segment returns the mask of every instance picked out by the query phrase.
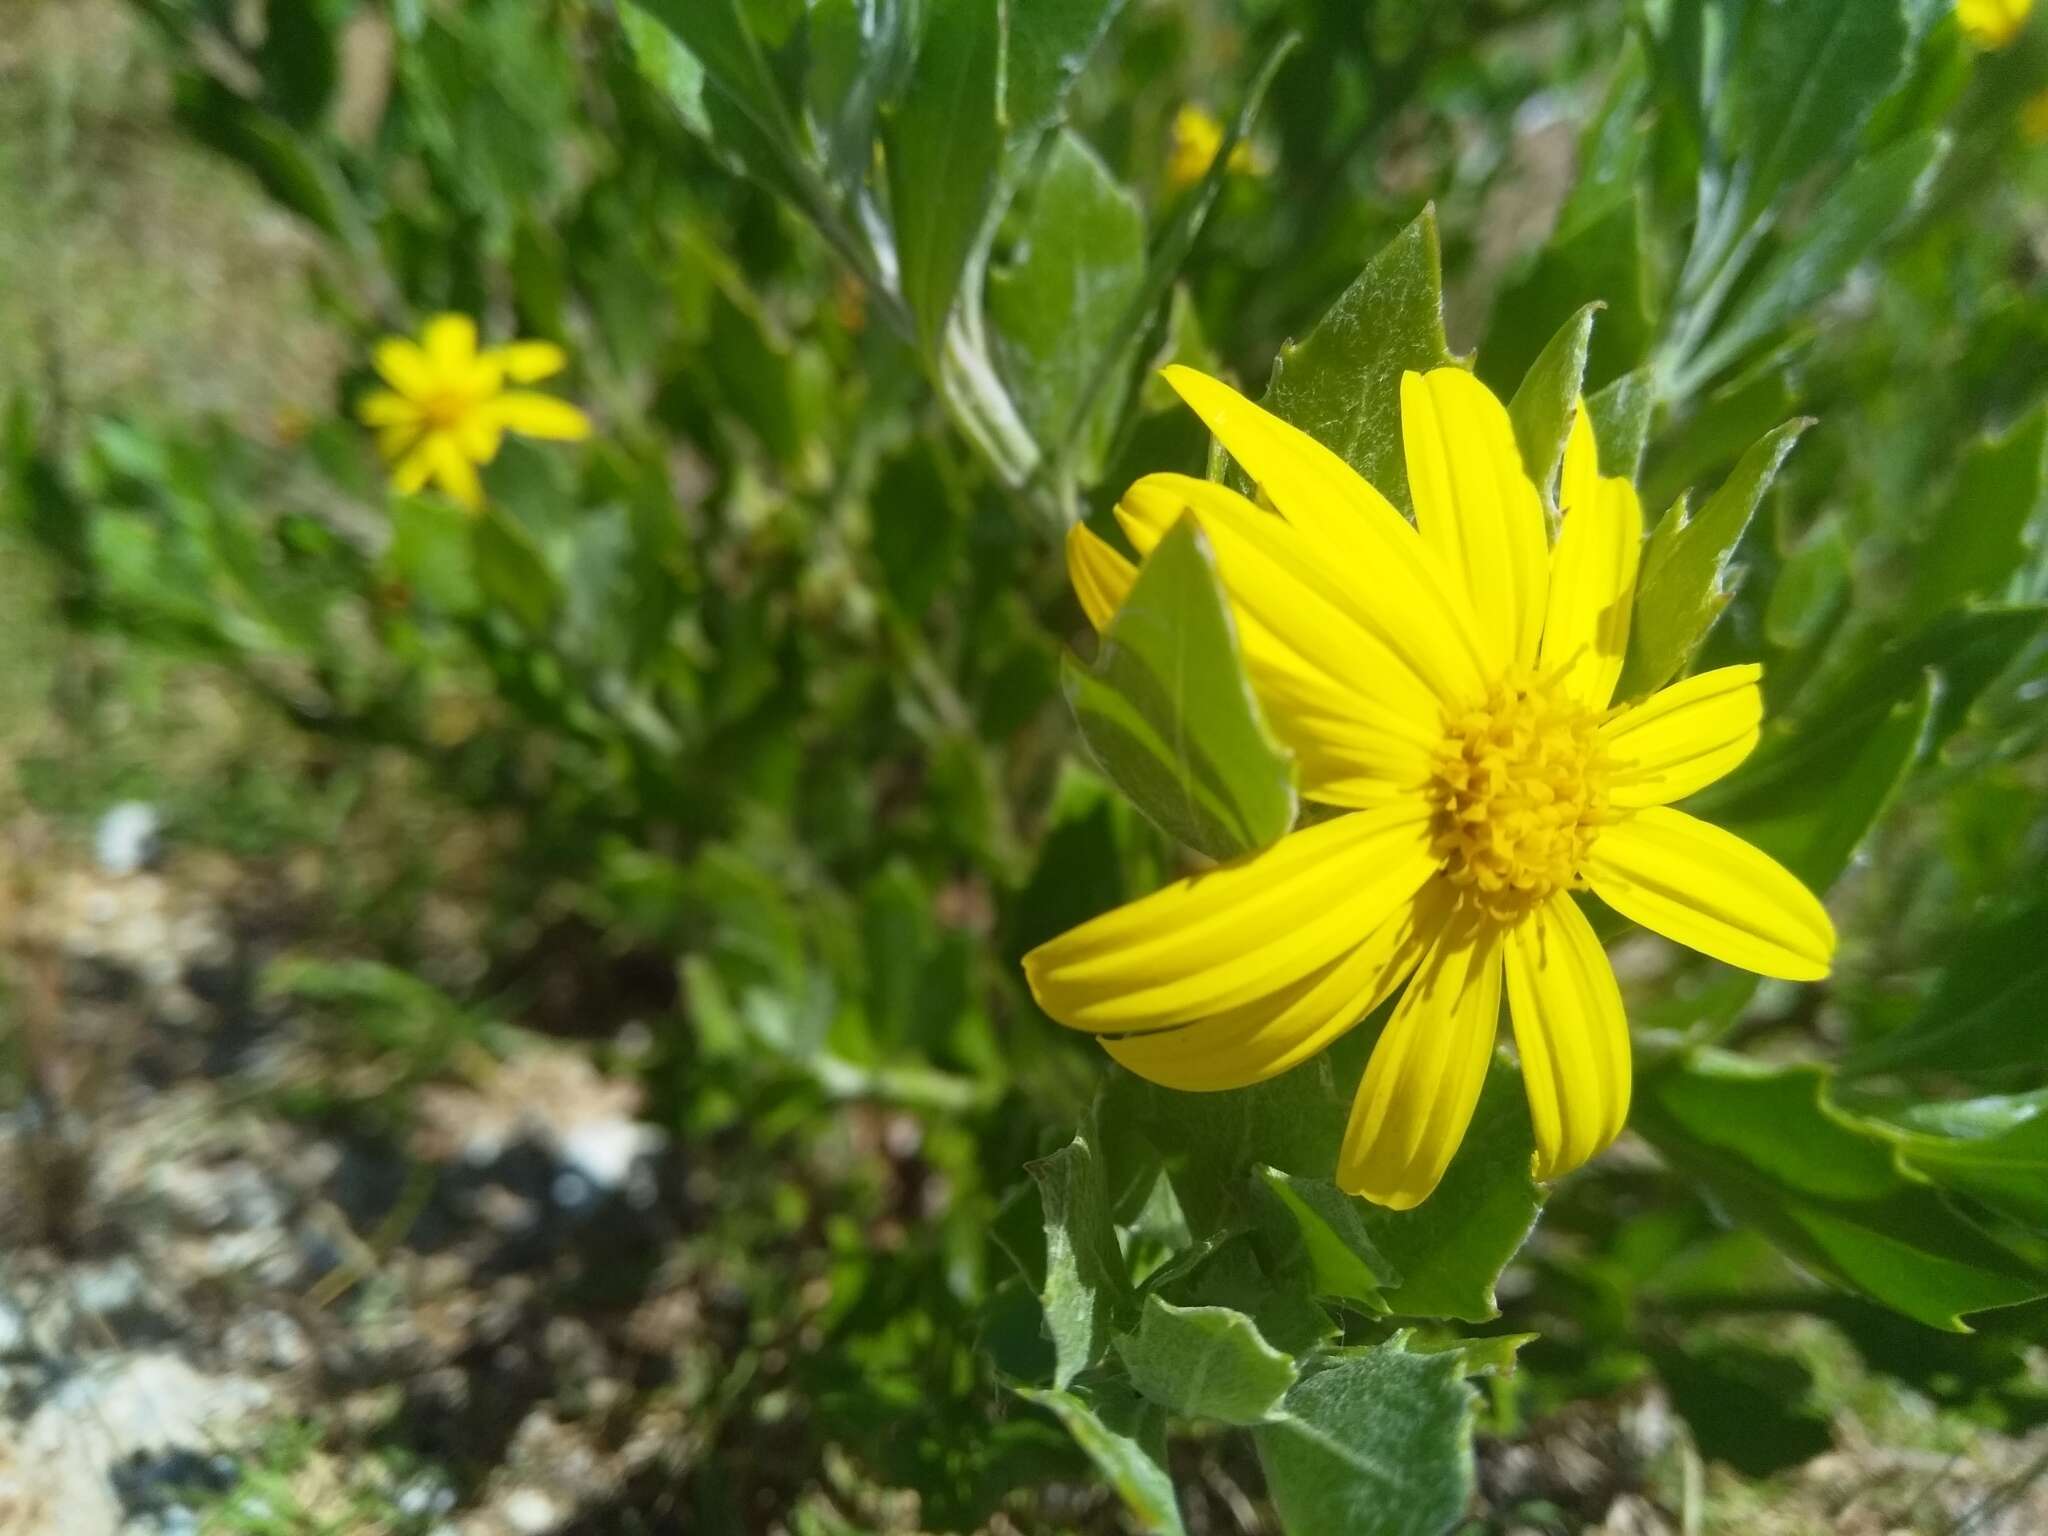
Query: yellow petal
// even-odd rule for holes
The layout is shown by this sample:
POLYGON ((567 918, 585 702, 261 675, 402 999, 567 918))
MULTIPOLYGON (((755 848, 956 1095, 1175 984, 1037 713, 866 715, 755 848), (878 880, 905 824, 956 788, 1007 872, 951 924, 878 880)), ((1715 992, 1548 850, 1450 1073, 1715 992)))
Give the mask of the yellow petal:
POLYGON ((1465 1135, 1493 1052, 1501 994, 1501 931, 1495 924, 1458 917, 1440 926, 1373 1051, 1355 1099, 1337 1169, 1337 1183, 1346 1190, 1393 1209, 1413 1209, 1433 1192, 1465 1135))
POLYGON ((516 341, 494 350, 494 356, 502 368, 504 377, 514 383, 529 384, 548 378, 562 371, 568 365, 568 357, 563 348, 551 341, 516 341))
POLYGON ((431 435, 395 461, 391 474, 391 487, 401 495, 410 495, 418 493, 433 475, 435 462, 435 451, 432 446, 436 438, 431 435))
POLYGON ((1161 374, 1304 541, 1321 566, 1332 567, 1339 582, 1370 595, 1373 627, 1440 698, 1459 701, 1483 690, 1479 655, 1471 640, 1472 619, 1459 590, 1407 520, 1344 460, 1313 437, 1258 406, 1226 384, 1178 364, 1161 374))
POLYGON ((457 313, 443 313, 430 318, 422 333, 423 349, 445 382, 452 383, 464 378, 478 358, 476 323, 471 317, 457 313))
POLYGON ((1796 877, 1763 852, 1725 830, 1666 806, 1640 810, 1599 833, 1581 869, 1592 889, 1622 915, 1673 940, 1733 966, 1785 980, 1816 980, 1828 974, 1835 945, 1834 927, 1822 905, 1796 877))
POLYGON ((411 452, 419 443, 424 431, 423 423, 416 421, 409 423, 401 423, 379 428, 377 432, 377 442, 380 455, 387 463, 395 464, 411 452))
POLYGON ((1404 373, 1401 396, 1402 428, 1410 486, 1421 536, 1463 586, 1476 621, 1483 657, 1495 670, 1534 663, 1543 622, 1548 548, 1540 497, 1524 469, 1508 413, 1487 387, 1462 368, 1442 367, 1425 374, 1404 373))
POLYGON ((1559 488, 1559 507, 1565 509, 1590 505, 1600 479, 1597 439, 1588 409, 1582 397, 1577 400, 1566 443, 1559 488))
POLYGON ((413 401, 391 390, 380 389, 367 392, 357 403, 357 418, 365 425, 373 428, 414 427, 422 420, 422 412, 413 401))
POLYGON ((464 509, 474 510, 482 505, 483 491, 475 465, 465 455, 454 434, 444 432, 431 435, 422 446, 422 452, 428 455, 434 479, 444 493, 464 509))
POLYGON ((1601 727, 1600 740, 1610 766, 1610 801, 1614 806, 1632 809, 1670 803, 1693 793, 1729 773, 1747 757, 1758 741, 1763 707, 1759 683, 1762 667, 1753 663, 1715 669, 1681 681, 1622 711, 1601 727))
POLYGON ((1642 538, 1642 515, 1636 491, 1628 481, 1587 472, 1587 461, 1596 455, 1589 419, 1581 401, 1568 447, 1561 491, 1562 520, 1557 546, 1550 559, 1549 588, 1540 653, 1544 670, 1558 669, 1569 693, 1595 707, 1605 707, 1619 678, 1626 652, 1642 538))
POLYGON ((1442 730, 1443 707, 1437 695, 1363 619, 1371 604, 1350 591, 1295 529, 1222 485, 1178 475, 1152 475, 1134 484, 1116 507, 1119 521, 1142 556, 1189 511, 1195 515, 1215 551, 1218 570, 1236 616, 1249 671, 1277 733, 1302 755, 1305 794, 1322 778, 1316 765, 1326 758, 1344 766, 1340 773, 1407 786, 1422 783, 1442 730))
POLYGON ((503 430, 493 412, 476 407, 464 413, 452 430, 463 456, 474 465, 488 464, 496 458, 502 444, 503 430))
POLYGON ((1189 877, 1057 937, 1026 955, 1023 964, 1033 994, 1047 1014, 1068 1027, 1099 1033, 1148 1031, 1187 1024, 1283 991, 1357 944, 1421 887, 1435 866, 1428 847, 1428 806, 1418 798, 1410 803, 1347 814, 1288 835, 1270 848, 1189 877))
POLYGON ((1066 551, 1070 579, 1089 622, 1099 632, 1105 630, 1136 580, 1137 568, 1118 551, 1079 522, 1068 528, 1066 551))
POLYGON ((590 435, 592 428, 589 418, 578 408, 548 395, 527 391, 507 391, 489 404, 498 421, 506 430, 533 438, 568 441, 582 440, 590 435))
POLYGON ((1445 907, 1442 881, 1432 881, 1416 898, 1398 907, 1351 950, 1287 988, 1222 1015, 1179 1028, 1100 1042, 1114 1059, 1146 1079, 1181 1091, 1212 1091, 1241 1087, 1278 1075, 1311 1058, 1371 1013, 1413 969, 1422 949, 1416 935, 1434 936, 1445 907))
POLYGON ((435 367, 421 347, 411 339, 391 336, 379 342, 373 351, 373 363, 378 373, 400 394, 415 401, 422 400, 439 392, 439 386, 435 367))
POLYGON ((1504 955, 1506 989, 1537 1145, 1531 1176, 1544 1181, 1574 1170, 1613 1142, 1626 1121, 1631 1089, 1630 1043, 1619 987, 1603 949, 1576 901, 1559 891, 1507 933, 1504 955))

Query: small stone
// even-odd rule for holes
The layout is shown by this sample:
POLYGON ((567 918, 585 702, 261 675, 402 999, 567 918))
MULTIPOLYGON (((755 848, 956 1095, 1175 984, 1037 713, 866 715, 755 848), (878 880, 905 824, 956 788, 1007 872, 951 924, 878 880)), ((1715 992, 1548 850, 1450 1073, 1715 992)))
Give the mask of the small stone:
POLYGON ((154 807, 140 801, 125 801, 112 806, 101 818, 95 831, 95 857, 103 870, 113 875, 129 875, 142 868, 155 858, 160 844, 161 818, 154 807))
POLYGON ((27 1312, 10 1298, 0 1296, 0 1360, 27 1358, 35 1353, 32 1330, 27 1312))

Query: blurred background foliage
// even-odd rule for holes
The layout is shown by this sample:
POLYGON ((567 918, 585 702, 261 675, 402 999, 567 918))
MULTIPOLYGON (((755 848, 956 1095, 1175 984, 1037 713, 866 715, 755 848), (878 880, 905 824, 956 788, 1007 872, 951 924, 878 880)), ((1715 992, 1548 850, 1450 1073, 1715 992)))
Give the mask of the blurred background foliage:
POLYGON ((503 1043, 482 1016, 585 1043, 722 1184, 699 1242, 751 1297, 753 1330, 697 1409, 713 1426, 686 1496, 707 1529, 751 1525, 796 1497, 830 1446, 877 1486, 916 1490, 926 1526, 964 1528, 1048 1480, 1106 1479, 1141 1529, 1215 1528, 1214 1490, 1171 1492, 1192 1432, 1288 1530, 1439 1531, 1468 1508, 1474 1416, 1497 1436, 1656 1378, 1708 1459, 1758 1478, 1816 1453, 1851 1383, 1884 1379, 1972 1424, 2020 1431, 2048 1417, 2036 1352, 2048 1272, 2048 968, 2048 677, 2040 523, 2048 415, 2048 155, 2028 135, 2048 72, 2042 27, 1985 52, 1939 0, 1240 1, 990 0, 135 0, 136 28, 67 4, 20 25, 0 116, 0 289, 11 801, 78 827, 123 795, 156 801, 179 840, 272 860, 314 851, 331 948, 371 970, 280 976, 344 1020, 339 1050, 407 1059, 406 1084, 503 1043), (1151 374, 1172 359, 1225 372, 1406 498, 1388 448, 1399 367, 1470 353, 1540 459, 1583 389, 1613 474, 1635 468, 1653 533, 1629 692, 1693 666, 1762 658, 1775 725, 1753 762, 1700 806, 1831 892, 1844 953, 1825 987, 1768 985, 1611 929, 1639 1032, 1638 1138, 1545 1197, 1525 1179, 1527 1123, 1507 1067, 1428 1223, 1361 1211, 1325 1183, 1345 1092, 1309 1072, 1193 1107, 1119 1076, 1031 1008, 1016 957, 1180 867, 1133 767, 1077 753, 1060 657, 1086 626, 1065 582, 1060 538, 1143 471, 1210 468, 1208 439, 1151 374), (481 515, 392 493, 353 412, 373 342, 447 309, 568 347, 589 445, 506 445, 481 515), (1222 129, 1200 177, 1175 167, 1174 119, 1192 102, 1222 129), (120 133, 151 136, 148 167, 124 183, 120 133), (1363 1421, 1392 1412, 1414 1441, 1376 1447, 1363 1421), (1375 1457, 1411 1469, 1413 1486, 1377 1486, 1375 1457), (226 247, 195 210, 257 232, 226 247))

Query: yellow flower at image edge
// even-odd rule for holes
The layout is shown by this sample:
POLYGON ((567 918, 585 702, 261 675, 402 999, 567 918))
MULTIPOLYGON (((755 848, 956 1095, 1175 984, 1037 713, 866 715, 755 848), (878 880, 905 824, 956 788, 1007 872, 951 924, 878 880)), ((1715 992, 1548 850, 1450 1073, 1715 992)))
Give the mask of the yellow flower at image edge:
MULTIPOLYGON (((1824 908, 1792 874, 1739 838, 1669 806, 1739 765, 1759 738, 1759 666, 1703 672, 1630 705, 1609 707, 1625 654, 1643 524, 1633 486, 1600 474, 1592 424, 1581 405, 1569 435, 1560 484, 1561 532, 1553 549, 1504 407, 1473 375, 1453 367, 1403 378, 1402 423, 1414 525, 1332 451, 1211 378, 1180 367, 1165 375, 1276 510, 1212 482, 1162 473, 1135 483, 1115 511, 1141 555, 1191 512, 1209 539, 1240 633, 1248 675, 1276 732, 1297 756, 1304 798, 1344 812, 1084 924, 1030 952, 1023 962, 1035 998, 1061 1024, 1095 1034, 1113 1058, 1155 1083, 1192 1092, 1244 1087, 1308 1061, 1408 982, 1375 1047, 1355 1098, 1336 1173, 1341 1186, 1391 1208, 1413 1208, 1434 1190, 1464 1136, 1493 1053, 1500 1003, 1507 1000, 1535 1131, 1534 1176, 1551 1179, 1585 1162, 1618 1136, 1630 1107, 1630 1041, 1614 971, 1572 891, 1588 887, 1624 916, 1722 961, 1769 976, 1806 981, 1828 973, 1836 938, 1824 908)), ((1115 614, 1137 572, 1103 540, 1077 526, 1067 546, 1076 589, 1098 630, 1115 614)))
POLYGON ((380 453, 392 467, 391 486, 402 494, 413 494, 432 482, 464 508, 475 510, 484 499, 478 470, 496 457, 506 432, 542 439, 574 441, 590 435, 590 420, 573 405, 543 393, 506 386, 535 383, 562 371, 568 361, 561 347, 545 341, 519 341, 497 348, 479 348, 476 324, 467 316, 443 313, 428 322, 419 341, 393 336, 377 344, 374 365, 389 387, 368 392, 358 404, 358 419, 376 431, 380 453))
POLYGON ((2000 50, 2014 42, 2025 26, 2033 7, 2033 0, 1957 0, 1956 14, 1963 31, 1974 45, 1988 51, 2000 50))
MULTIPOLYGON (((1222 145, 1225 134, 1223 126, 1210 112, 1190 102, 1180 107, 1173 120, 1166 173, 1167 184, 1177 192, 1202 180, 1222 145)), ((1250 145, 1241 140, 1233 149, 1225 168, 1230 174, 1251 175, 1255 168, 1250 145)))

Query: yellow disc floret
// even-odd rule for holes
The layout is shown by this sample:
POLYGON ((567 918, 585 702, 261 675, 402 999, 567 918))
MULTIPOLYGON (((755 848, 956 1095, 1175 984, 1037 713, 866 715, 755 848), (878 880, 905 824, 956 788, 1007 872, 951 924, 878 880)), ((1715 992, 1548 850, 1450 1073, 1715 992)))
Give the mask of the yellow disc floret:
POLYGON ((1500 682, 1481 705, 1445 715, 1445 739, 1435 761, 1429 791, 1434 807, 1433 848, 1446 874, 1477 907, 1500 922, 1513 923, 1558 889, 1569 888, 1606 815, 1606 771, 1597 736, 1598 715, 1566 694, 1551 677, 1520 672, 1500 682))

